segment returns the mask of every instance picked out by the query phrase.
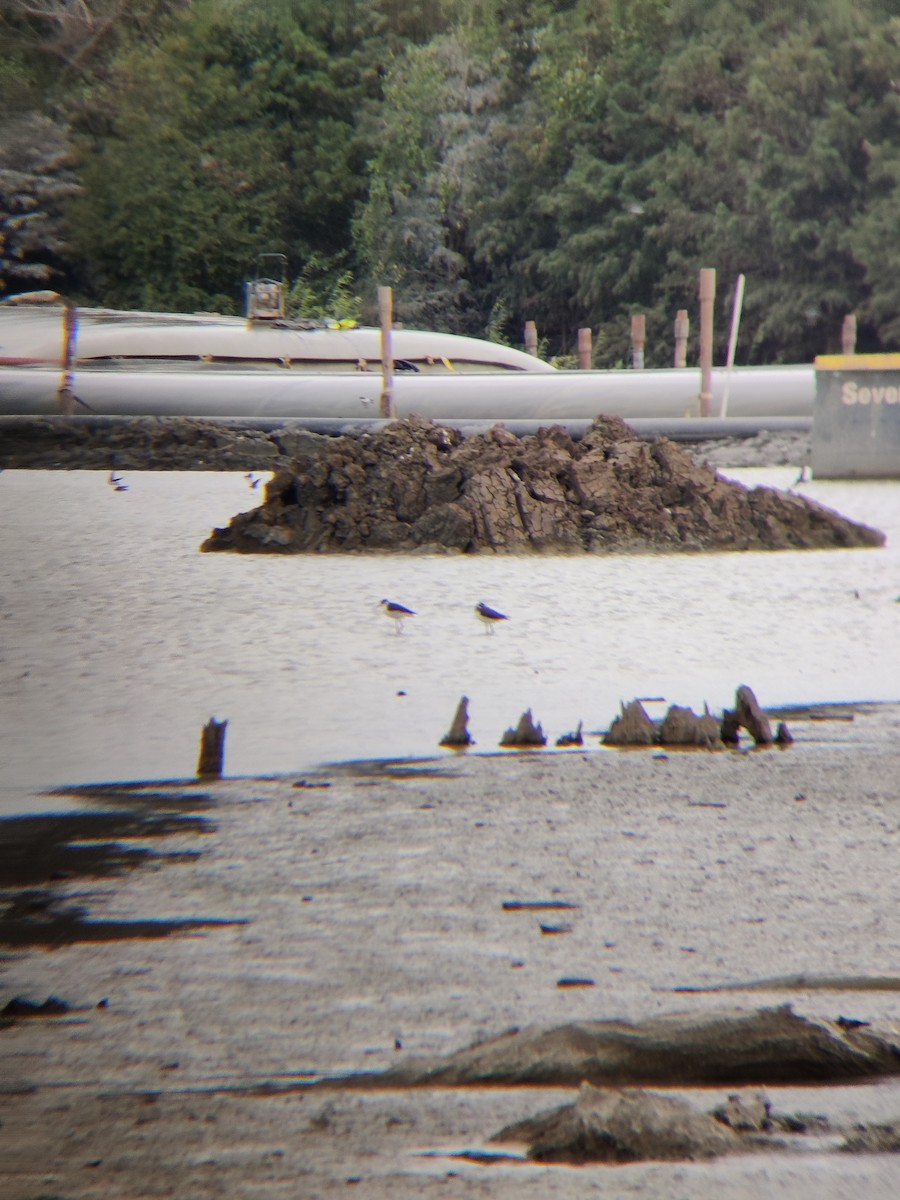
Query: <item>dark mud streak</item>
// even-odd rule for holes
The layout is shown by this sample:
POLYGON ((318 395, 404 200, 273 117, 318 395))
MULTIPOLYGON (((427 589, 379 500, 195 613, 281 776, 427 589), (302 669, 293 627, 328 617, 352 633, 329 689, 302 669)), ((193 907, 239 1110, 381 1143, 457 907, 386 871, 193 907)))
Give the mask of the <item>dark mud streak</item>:
MULTIPOLYGON (((113 877, 149 864, 192 863, 201 855, 197 850, 162 851, 127 843, 133 840, 163 839, 174 835, 211 835, 217 826, 206 817, 171 811, 173 799, 182 799, 177 793, 143 792, 124 784, 109 785, 92 785, 67 791, 107 802, 124 800, 141 805, 139 809, 17 816, 0 820, 0 946, 20 949, 26 947, 56 947, 78 943, 161 938, 176 934, 189 934, 218 926, 246 924, 241 920, 199 916, 157 919, 95 920, 79 901, 90 897, 70 891, 74 881, 113 877), (157 810, 139 810, 149 804, 157 810)), ((207 794, 189 796, 191 806, 212 804, 207 794)))
POLYGON ((691 986, 685 985, 667 989, 675 993, 688 994, 699 994, 741 991, 795 991, 816 990, 841 991, 900 991, 900 977, 892 976, 822 976, 797 974, 756 980, 727 982, 719 984, 691 986))
POLYGON ((149 919, 125 921, 84 919, 79 915, 63 911, 50 921, 36 921, 25 918, 0 919, 0 944, 13 947, 57 947, 74 943, 109 942, 118 940, 163 938, 178 933, 188 933, 213 927, 243 925, 248 922, 241 919, 200 918, 180 919, 149 919))
POLYGON ((207 818, 174 814, 144 814, 117 810, 112 812, 83 812, 11 817, 0 820, 0 888, 33 885, 73 877, 99 877, 118 874, 128 868, 138 866, 152 858, 166 857, 143 847, 123 846, 118 839, 151 839, 177 834, 210 834, 216 827, 207 818))

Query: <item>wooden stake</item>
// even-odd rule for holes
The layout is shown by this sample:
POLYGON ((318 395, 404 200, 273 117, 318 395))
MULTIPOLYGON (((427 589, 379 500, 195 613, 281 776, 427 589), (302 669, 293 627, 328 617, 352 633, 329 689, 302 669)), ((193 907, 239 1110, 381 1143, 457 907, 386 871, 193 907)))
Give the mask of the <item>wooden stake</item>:
POLYGON ((63 334, 60 382, 57 391, 57 410, 63 415, 70 416, 75 414, 76 400, 72 387, 74 376, 71 368, 75 357, 78 329, 78 315, 76 306, 70 301, 64 299, 63 324, 63 334))
POLYGON ((712 397, 713 334, 714 320, 714 306, 716 287, 716 271, 711 268, 703 268, 700 272, 699 294, 700 306, 700 351, 701 385, 699 397, 700 417, 711 417, 712 397))
POLYGON ((720 408, 720 418, 725 418, 727 413, 732 371, 734 366, 743 303, 745 284, 745 276, 742 272, 738 277, 736 285, 732 319, 727 356, 725 380, 720 408))
POLYGON ((592 368, 592 332, 590 328, 580 328, 578 331, 578 345, 579 363, 580 369, 587 370, 592 368))
POLYGON ((202 729, 199 760, 197 770, 198 778, 221 778, 223 771, 225 734, 228 720, 217 722, 212 716, 209 721, 202 729))
POLYGON ((538 353, 538 340, 536 324, 534 321, 526 321, 524 329, 524 344, 525 352, 533 356, 537 357, 538 353))
POLYGON ((678 310, 674 324, 674 367, 687 367, 687 345, 690 327, 690 323, 687 310, 678 310))
POLYGON ((645 333, 646 327, 644 314, 632 314, 631 321, 632 357, 634 369, 644 369, 645 333))
POLYGON ((393 307, 392 288, 388 287, 379 287, 377 292, 381 333, 382 389, 379 409, 380 417, 392 419, 395 415, 393 400, 393 362, 392 343, 393 307))

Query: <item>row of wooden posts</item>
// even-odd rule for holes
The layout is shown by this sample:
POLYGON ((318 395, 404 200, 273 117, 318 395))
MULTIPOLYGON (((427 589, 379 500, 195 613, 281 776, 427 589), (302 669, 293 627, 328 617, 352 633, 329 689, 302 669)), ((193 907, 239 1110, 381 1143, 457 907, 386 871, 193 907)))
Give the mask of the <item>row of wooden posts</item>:
MULTIPOLYGON (((712 391, 714 308, 716 289, 716 269, 702 268, 699 275, 699 308, 700 312, 699 357, 701 380, 699 398, 701 417, 711 416, 712 391)), ((393 357, 391 339, 393 324, 393 295, 391 287, 378 287, 378 294, 383 380, 380 408, 381 417, 393 417, 395 413, 393 402, 393 357)), ((687 349, 690 327, 688 310, 682 309, 677 312, 674 323, 674 368, 687 367, 687 349)), ((637 313, 631 316, 632 369, 643 369, 645 365, 646 321, 645 314, 637 313)), ((745 278, 743 274, 737 279, 726 367, 733 368, 743 300, 745 278)), ((578 329, 577 345, 580 370, 591 370, 593 363, 592 330, 587 327, 578 329)), ((857 337, 857 319, 852 313, 844 317, 842 328, 842 353, 849 356, 855 354, 857 337)), ((538 357, 538 334, 536 322, 530 319, 524 325, 524 346, 526 353, 538 357)))

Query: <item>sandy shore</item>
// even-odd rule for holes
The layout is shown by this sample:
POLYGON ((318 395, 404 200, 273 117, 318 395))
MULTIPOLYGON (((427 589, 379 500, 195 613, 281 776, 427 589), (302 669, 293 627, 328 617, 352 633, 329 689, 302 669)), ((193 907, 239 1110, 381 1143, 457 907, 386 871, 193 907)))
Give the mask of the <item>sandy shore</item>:
MULTIPOLYGON (((87 789, 59 806, 91 813, 63 845, 50 826, 7 828, 3 886, 6 911, 0 999, 61 997, 71 1008, 62 1017, 17 1019, 0 1028, 0 1194, 19 1200, 53 1197, 332 1197, 352 1188, 365 1197, 690 1197, 891 1198, 900 1194, 900 1155, 841 1155, 819 1145, 801 1153, 748 1155, 714 1162, 571 1168, 510 1161, 485 1165, 454 1155, 481 1147, 506 1123, 563 1102, 565 1089, 309 1091, 304 1082, 349 1070, 383 1070, 405 1055, 444 1054, 510 1026, 790 1003, 802 1014, 900 1022, 900 706, 876 706, 819 719, 789 719, 796 741, 789 750, 706 753, 582 751, 441 758, 432 762, 350 764, 299 777, 87 789), (677 990, 799 974, 812 984, 686 993, 677 990), (568 909, 511 908, 509 901, 565 903, 568 909), (541 932, 554 920, 569 932, 541 932)), ((900 1118, 900 1077, 852 1087, 768 1088, 778 1109, 824 1112, 836 1123, 900 1118)), ((725 1096, 713 1089, 683 1093, 705 1109, 725 1096)))

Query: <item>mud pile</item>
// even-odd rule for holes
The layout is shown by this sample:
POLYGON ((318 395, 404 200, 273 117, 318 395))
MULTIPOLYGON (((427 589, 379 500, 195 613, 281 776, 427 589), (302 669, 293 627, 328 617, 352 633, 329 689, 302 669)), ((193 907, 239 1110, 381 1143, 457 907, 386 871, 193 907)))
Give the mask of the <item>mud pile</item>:
POLYGON ((552 427, 519 439, 500 426, 470 438, 417 417, 397 422, 376 433, 330 438, 302 431, 291 437, 292 468, 275 471, 261 508, 234 517, 227 528, 214 530, 201 549, 280 553, 335 551, 580 552, 693 551, 871 547, 884 544, 884 534, 853 522, 798 495, 762 488, 750 490, 719 476, 669 439, 642 440, 620 418, 600 417, 582 439, 575 442, 563 427, 552 427))
POLYGON ((352 1087, 578 1086, 585 1081, 597 1087, 647 1085, 675 1087, 762 1084, 805 1084, 891 1076, 900 1073, 900 1046, 895 1026, 875 1029, 863 1021, 814 1019, 794 1013, 790 1004, 756 1010, 730 1009, 699 1013, 669 1013, 637 1023, 619 1020, 583 1020, 559 1026, 516 1028, 464 1048, 443 1059, 410 1059, 382 1073, 363 1073, 330 1080, 324 1086, 342 1085, 352 1087))

